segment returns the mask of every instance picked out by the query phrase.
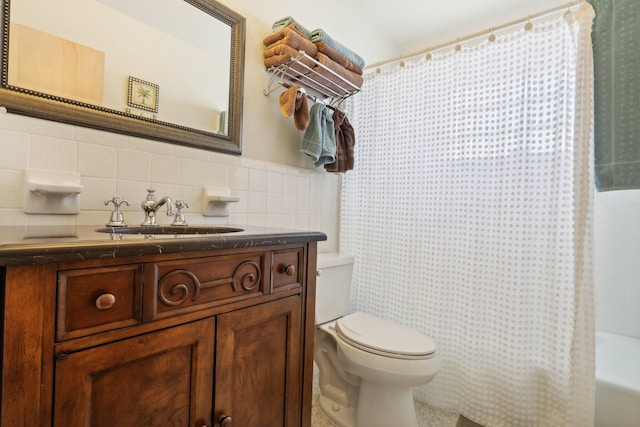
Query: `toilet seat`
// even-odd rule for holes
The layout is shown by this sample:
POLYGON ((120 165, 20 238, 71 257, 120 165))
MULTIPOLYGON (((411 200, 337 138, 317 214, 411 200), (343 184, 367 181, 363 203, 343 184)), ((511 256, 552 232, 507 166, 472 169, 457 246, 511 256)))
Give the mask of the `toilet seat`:
POLYGON ((335 320, 335 332, 338 337, 349 344, 364 351, 391 358, 412 360, 429 359, 435 355, 436 346, 434 340, 414 329, 360 312, 356 312, 335 320))

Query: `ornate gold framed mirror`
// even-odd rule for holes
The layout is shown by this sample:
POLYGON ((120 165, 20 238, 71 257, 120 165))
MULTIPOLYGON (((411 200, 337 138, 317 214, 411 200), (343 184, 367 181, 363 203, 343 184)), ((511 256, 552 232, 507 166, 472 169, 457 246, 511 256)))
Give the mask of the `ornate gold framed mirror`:
POLYGON ((0 0, 2 4, 2 71, 0 83, 0 102, 9 112, 130 135, 235 154, 241 153, 245 36, 245 18, 214 0, 26 0, 0 0))

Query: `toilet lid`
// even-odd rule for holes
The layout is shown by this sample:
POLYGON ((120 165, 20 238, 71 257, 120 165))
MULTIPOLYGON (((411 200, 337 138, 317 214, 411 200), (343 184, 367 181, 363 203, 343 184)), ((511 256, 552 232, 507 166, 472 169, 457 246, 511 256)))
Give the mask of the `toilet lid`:
POLYGON ((435 353, 436 347, 434 340, 427 336, 411 328, 363 313, 354 313, 336 320, 335 329, 338 336, 352 345, 363 350, 388 357, 407 359, 424 359, 432 357, 435 353))

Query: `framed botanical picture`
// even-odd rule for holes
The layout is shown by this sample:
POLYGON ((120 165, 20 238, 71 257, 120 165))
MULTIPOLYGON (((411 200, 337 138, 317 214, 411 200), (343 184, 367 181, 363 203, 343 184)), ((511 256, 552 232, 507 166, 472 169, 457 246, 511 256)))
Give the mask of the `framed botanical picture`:
POLYGON ((156 113, 158 112, 159 92, 159 85, 152 83, 130 76, 128 86, 128 98, 127 102, 129 106, 142 109, 156 113))

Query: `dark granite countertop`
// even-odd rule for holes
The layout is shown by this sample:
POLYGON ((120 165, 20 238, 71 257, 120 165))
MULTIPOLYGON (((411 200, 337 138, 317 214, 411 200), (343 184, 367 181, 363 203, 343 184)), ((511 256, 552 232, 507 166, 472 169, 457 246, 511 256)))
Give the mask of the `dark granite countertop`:
POLYGON ((296 243, 326 240, 326 235, 322 232, 239 226, 244 231, 216 234, 152 235, 137 234, 133 235, 115 235, 95 231, 105 226, 44 226, 18 227, 1 226, 0 231, 0 266, 8 265, 41 263, 127 256, 134 256, 208 250, 264 246, 278 244, 296 243))

